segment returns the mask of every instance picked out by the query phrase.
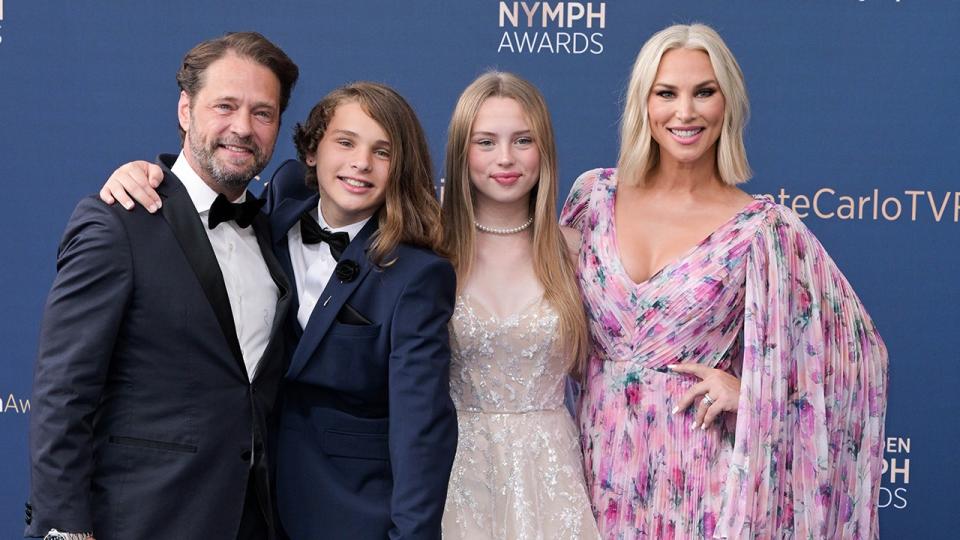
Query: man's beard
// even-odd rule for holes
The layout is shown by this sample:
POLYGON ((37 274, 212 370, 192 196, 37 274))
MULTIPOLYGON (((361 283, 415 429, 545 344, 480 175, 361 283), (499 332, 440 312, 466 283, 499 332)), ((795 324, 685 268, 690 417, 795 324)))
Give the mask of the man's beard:
POLYGON ((189 137, 190 150, 202 173, 213 179, 218 184, 230 188, 243 189, 258 174, 263 170, 270 158, 269 154, 265 153, 254 141, 252 137, 231 137, 205 141, 195 129, 191 122, 189 137), (216 156, 216 149, 223 144, 248 148, 252 153, 254 162, 244 168, 238 169, 228 166, 216 156))

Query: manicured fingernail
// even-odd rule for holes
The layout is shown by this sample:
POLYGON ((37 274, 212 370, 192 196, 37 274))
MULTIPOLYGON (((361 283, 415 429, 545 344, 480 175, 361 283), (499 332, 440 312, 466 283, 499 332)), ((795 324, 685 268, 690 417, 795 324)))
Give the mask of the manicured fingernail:
POLYGON ((158 209, 162 207, 162 201, 157 201, 156 206, 158 209))
POLYGON ((701 425, 701 430, 705 431, 707 427, 707 426, 705 423, 701 425))
POLYGON ((698 426, 697 422, 695 421, 694 421, 691 427, 691 431, 696 430, 698 426))
POLYGON ((672 365, 666 365, 667 369, 674 370, 676 369, 676 365, 670 364, 672 365))
POLYGON ((679 407, 674 407, 671 412, 671 414, 675 414, 679 411, 679 407))
POLYGON ((128 210, 132 210, 134 206, 133 203, 129 203, 123 203, 124 208, 128 210))
POLYGON ((155 213, 158 209, 156 205, 154 204, 155 205, 151 205, 148 207, 148 211, 151 213, 155 213))

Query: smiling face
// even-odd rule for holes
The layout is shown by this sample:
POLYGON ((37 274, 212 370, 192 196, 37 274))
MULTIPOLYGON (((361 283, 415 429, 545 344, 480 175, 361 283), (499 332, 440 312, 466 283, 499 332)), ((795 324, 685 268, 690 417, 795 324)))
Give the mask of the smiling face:
POLYGON ((708 55, 702 50, 676 48, 663 54, 647 103, 648 118, 652 137, 660 146, 660 159, 662 164, 691 165, 714 164, 716 160, 716 144, 720 136, 724 120, 725 99, 721 91, 708 55))
POLYGON ((315 168, 321 200, 320 205, 324 220, 333 227, 340 227, 361 221, 371 216, 384 204, 390 171, 391 145, 388 136, 382 127, 365 112, 359 103, 350 101, 337 106, 313 155, 306 156, 307 165, 315 168))
POLYGON ((478 111, 471 130, 468 157, 468 165, 471 183, 475 191, 474 205, 505 204, 521 202, 528 204, 530 193, 540 177, 540 153, 525 113, 520 104, 514 98, 490 97, 483 102, 478 111))
POLYGON ((186 133, 184 141, 185 156, 192 167, 211 188, 231 196, 239 195, 251 179, 262 171, 272 155, 280 122, 280 82, 268 68, 248 59, 230 53, 209 65, 203 74, 203 86, 192 98, 182 91, 177 109, 180 124, 186 133))

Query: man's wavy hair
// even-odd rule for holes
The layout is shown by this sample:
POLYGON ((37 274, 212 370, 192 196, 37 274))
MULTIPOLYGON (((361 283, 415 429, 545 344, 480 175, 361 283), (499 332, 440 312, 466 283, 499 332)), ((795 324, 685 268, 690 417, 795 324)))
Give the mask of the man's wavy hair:
MULTIPOLYGON (((179 88, 191 98, 191 103, 204 84, 204 74, 209 66, 229 53, 248 59, 267 68, 276 76, 280 83, 280 111, 281 117, 288 104, 290 96, 299 76, 299 68, 282 50, 257 32, 234 32, 199 43, 186 53, 176 76, 179 88)), ((179 126, 181 142, 185 141, 185 131, 179 126)))

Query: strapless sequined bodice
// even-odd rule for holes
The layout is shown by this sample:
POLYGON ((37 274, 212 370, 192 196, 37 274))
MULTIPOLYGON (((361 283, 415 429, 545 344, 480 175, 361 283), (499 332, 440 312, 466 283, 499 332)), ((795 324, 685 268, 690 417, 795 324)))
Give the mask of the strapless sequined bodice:
POLYGON ((451 364, 451 394, 457 410, 512 413, 542 410, 553 410, 563 407, 564 392, 565 360, 558 354, 556 343, 558 316, 542 298, 533 301, 517 313, 501 319, 490 315, 468 296, 459 296, 451 324, 452 359, 451 364))

